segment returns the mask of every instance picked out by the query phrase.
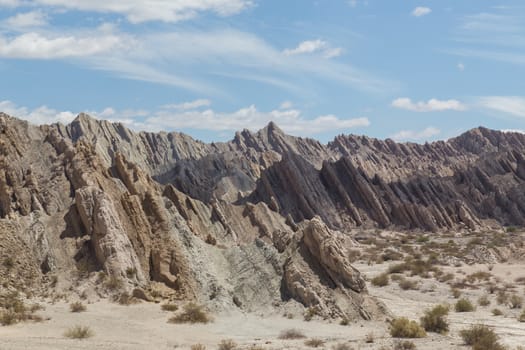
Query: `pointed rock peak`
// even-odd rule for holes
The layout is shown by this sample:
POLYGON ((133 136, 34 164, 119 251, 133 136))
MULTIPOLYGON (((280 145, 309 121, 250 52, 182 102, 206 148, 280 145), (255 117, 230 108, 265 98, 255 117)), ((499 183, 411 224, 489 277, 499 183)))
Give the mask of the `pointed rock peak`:
POLYGON ((73 122, 88 123, 97 122, 97 119, 83 112, 77 115, 77 116, 73 121, 73 122))
POLYGON ((285 135, 284 131, 278 127, 276 123, 274 121, 270 121, 266 127, 261 130, 268 135, 273 134, 285 135))

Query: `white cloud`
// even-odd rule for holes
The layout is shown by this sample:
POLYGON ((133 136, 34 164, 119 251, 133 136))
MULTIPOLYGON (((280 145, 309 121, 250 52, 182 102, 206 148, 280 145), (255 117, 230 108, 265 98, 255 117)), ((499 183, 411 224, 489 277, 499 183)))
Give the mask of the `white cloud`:
POLYGON ((293 103, 290 101, 285 101, 281 103, 279 108, 282 109, 291 109, 293 107, 293 103))
MULTIPOLYGON (((252 105, 233 112, 217 112, 211 109, 202 110, 196 109, 167 109, 162 106, 157 111, 137 110, 127 110, 119 111, 109 107, 99 112, 95 111, 87 111, 87 113, 97 118, 109 120, 115 122, 120 122, 136 130, 160 131, 188 129, 203 130, 218 132, 233 132, 247 128, 254 131, 261 129, 271 121, 273 121, 286 132, 297 135, 312 135, 333 131, 344 132, 355 127, 366 127, 371 124, 367 118, 356 118, 344 119, 331 115, 323 115, 313 119, 304 118, 298 109, 279 109, 266 112, 260 111, 252 105)), ((0 101, 0 112, 4 112, 15 117, 27 120, 34 124, 50 124, 56 122, 69 123, 75 118, 76 114, 69 111, 61 112, 44 106, 31 110, 25 107, 20 107, 9 101, 0 101)), ((173 105, 188 107, 196 101, 173 105)))
POLYGON ((392 102, 392 106, 396 108, 408 110, 416 112, 423 112, 444 111, 446 110, 463 111, 467 109, 465 105, 460 102, 456 100, 443 100, 431 99, 426 102, 422 101, 418 102, 414 102, 409 98, 398 98, 392 102))
POLYGON ((69 111, 59 111, 43 106, 33 109, 32 110, 26 107, 20 107, 10 101, 0 101, 0 111, 12 116, 29 121, 30 122, 37 125, 44 124, 49 124, 57 122, 68 123, 74 119, 76 115, 69 111))
POLYGON ((487 96, 479 98, 477 103, 480 107, 507 114, 511 115, 516 117, 525 118, 525 97, 515 96, 487 96))
POLYGON ((465 70, 465 66, 464 64, 460 62, 460 63, 457 64, 457 67, 459 71, 463 71, 465 70))
POLYGON ((25 28, 38 27, 47 25, 47 15, 40 11, 30 11, 32 12, 19 13, 11 17, 7 18, 4 22, 6 26, 12 29, 14 28, 16 29, 25 28))
POLYGON ((316 40, 304 41, 299 44, 296 48, 292 49, 287 49, 283 51, 284 54, 288 56, 293 55, 309 53, 312 53, 320 51, 326 48, 328 45, 325 41, 318 39, 316 40))
POLYGON ((122 37, 109 34, 85 36, 77 36, 73 35, 63 36, 44 36, 35 32, 31 32, 10 38, 0 36, 0 57, 30 59, 54 59, 70 57, 78 57, 91 56, 119 48, 122 48, 125 44, 122 37))
POLYGON ((391 136, 391 138, 397 141, 406 141, 410 140, 413 141, 417 141, 429 139, 440 134, 441 132, 440 130, 434 127, 428 127, 423 130, 418 131, 408 130, 403 130, 391 136))
POLYGON ((310 54, 318 52, 322 52, 323 57, 328 58, 332 58, 340 56, 342 53, 342 48, 333 48, 326 42, 322 40, 319 39, 306 41, 301 42, 296 48, 290 49, 286 49, 282 52, 287 56, 306 54, 310 54))
POLYGON ((200 99, 189 102, 187 102, 176 104, 170 104, 162 106, 162 108, 167 109, 183 110, 196 109, 202 107, 206 107, 211 105, 211 101, 206 99, 200 99))
POLYGON ((358 1, 356 0, 349 0, 348 3, 351 7, 356 7, 358 5, 358 1))
POLYGON ((299 110, 295 109, 281 109, 264 112, 260 111, 253 105, 228 113, 219 112, 209 109, 203 111, 193 110, 180 113, 173 113, 169 111, 159 111, 155 115, 145 120, 144 124, 149 126, 152 130, 181 129, 193 129, 217 131, 235 131, 247 128, 255 131, 262 128, 271 121, 273 121, 286 132, 298 135, 310 135, 333 131, 341 131, 357 127, 365 127, 370 125, 369 119, 365 118, 342 119, 332 115, 325 115, 312 119, 304 118, 299 110))
POLYGON ((251 6, 252 0, 155 0, 154 2, 147 0, 28 0, 24 2, 13 0, 0 0, 0 6, 7 6, 12 7, 25 5, 44 6, 66 10, 121 14, 127 18, 131 23, 137 23, 151 21, 176 22, 193 18, 202 12, 212 12, 222 16, 227 16, 236 14, 251 6))
POLYGON ((427 15, 431 13, 432 11, 430 8, 426 7, 417 7, 412 11, 412 15, 416 17, 419 17, 427 15))

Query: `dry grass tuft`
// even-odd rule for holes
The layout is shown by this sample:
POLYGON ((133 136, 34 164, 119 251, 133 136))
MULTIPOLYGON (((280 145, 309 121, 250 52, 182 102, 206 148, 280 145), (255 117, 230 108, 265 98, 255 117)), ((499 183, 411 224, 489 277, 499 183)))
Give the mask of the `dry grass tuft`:
POLYGON ((86 311, 86 306, 80 302, 75 302, 70 304, 70 311, 74 313, 77 313, 86 311))
POLYGON ((313 339, 309 339, 304 342, 306 346, 307 346, 315 348, 322 347, 325 343, 326 342, 322 340, 317 338, 311 338, 313 339))
POLYGON ((399 318, 393 320, 390 325, 390 333, 392 337, 397 338, 421 338, 426 336, 426 331, 416 322, 403 317, 399 318))
POLYGON ((278 338, 281 339, 291 340, 292 339, 302 339, 307 337, 299 330, 295 329, 288 329, 281 332, 278 338))
POLYGON ((218 348, 218 350, 232 350, 237 348, 237 344, 232 340, 228 339, 229 340, 223 340, 219 343, 218 348))
POLYGON ((211 321, 211 319, 202 306, 194 303, 189 303, 184 306, 183 311, 177 315, 176 315, 169 319, 170 324, 171 323, 207 323, 211 321))
POLYGON ((77 325, 67 330, 64 334, 65 337, 73 339, 85 339, 93 336, 94 333, 93 333, 89 327, 77 325))

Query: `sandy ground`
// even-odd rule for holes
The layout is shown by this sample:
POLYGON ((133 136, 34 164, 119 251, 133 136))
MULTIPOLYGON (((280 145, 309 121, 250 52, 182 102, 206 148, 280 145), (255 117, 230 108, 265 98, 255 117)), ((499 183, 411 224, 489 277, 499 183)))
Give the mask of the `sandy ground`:
MULTIPOLYGON (((232 339, 239 345, 238 349, 248 349, 253 345, 258 345, 265 349, 307 349, 303 340, 282 340, 277 338, 283 330, 298 329, 309 338, 322 338, 325 342, 324 349, 331 349, 335 344, 345 343, 356 349, 391 349, 394 340, 389 336, 387 322, 358 322, 345 326, 320 320, 305 321, 301 318, 290 319, 277 315, 263 318, 255 314, 234 313, 214 315, 214 322, 204 325, 184 325, 167 323, 171 313, 162 311, 159 304, 147 303, 123 306, 102 300, 88 305, 84 313, 70 313, 68 303, 44 304, 46 309, 39 314, 51 318, 41 323, 23 323, 7 327, 0 327, 0 350, 41 349, 190 349, 192 344, 201 343, 208 349, 216 349, 222 339, 232 339), (93 337, 83 340, 72 340, 65 337, 64 332, 73 325, 89 326, 94 333, 93 337), (373 334, 374 342, 366 344, 365 340, 368 334, 373 334)), ((522 310, 512 310, 505 306, 496 304, 496 295, 489 295, 492 304, 484 308, 478 305, 475 312, 459 313, 452 311, 449 316, 451 331, 446 337, 430 333, 426 338, 413 340, 418 349, 466 349, 459 337, 459 331, 473 324, 482 323, 493 327, 500 336, 502 342, 512 350, 525 343, 525 323, 517 322, 517 316, 522 310), (504 312, 504 316, 493 316, 491 310, 496 307, 504 312)), ((420 279, 420 290, 402 291, 395 282, 380 288, 369 285, 369 292, 383 301, 395 315, 418 320, 424 310, 438 303, 456 303, 449 286, 431 279, 420 279)), ((490 272, 501 279, 501 283, 513 282, 515 278, 525 275, 524 265, 499 264, 490 272)), ((458 267, 444 267, 445 272, 453 272, 458 276, 480 271, 487 271, 487 265, 475 265, 458 267)), ((355 264, 369 279, 386 270, 390 264, 375 265, 355 264)), ((475 303, 480 295, 487 293, 483 289, 463 290, 463 295, 475 303)), ((523 297, 523 286, 518 286, 514 291, 523 297)))

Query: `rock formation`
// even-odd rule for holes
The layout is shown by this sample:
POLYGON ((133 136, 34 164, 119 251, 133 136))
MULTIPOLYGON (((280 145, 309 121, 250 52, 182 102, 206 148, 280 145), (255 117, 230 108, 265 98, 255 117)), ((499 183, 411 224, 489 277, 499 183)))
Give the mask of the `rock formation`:
POLYGON ((236 134, 231 142, 206 144, 179 133, 136 133, 119 124, 96 120, 82 113, 71 124, 35 126, 0 113, 0 255, 9 258, 0 270, 4 283, 11 287, 95 288, 100 295, 118 293, 102 286, 114 286, 148 300, 147 290, 159 284, 174 298, 197 300, 217 309, 236 307, 249 311, 261 310, 293 303, 311 308, 321 316, 370 319, 385 312, 367 293, 363 277, 348 261, 348 251, 357 244, 352 238, 353 230, 364 228, 393 228, 403 230, 478 230, 505 225, 523 225, 525 221, 525 135, 477 128, 449 141, 429 144, 403 144, 350 135, 337 137, 327 146, 313 140, 287 136, 273 123, 256 133, 245 130, 236 134))

